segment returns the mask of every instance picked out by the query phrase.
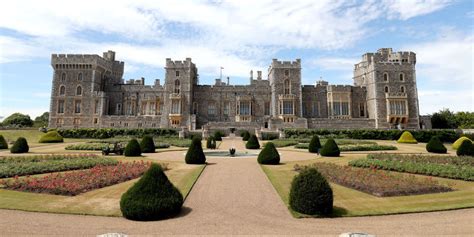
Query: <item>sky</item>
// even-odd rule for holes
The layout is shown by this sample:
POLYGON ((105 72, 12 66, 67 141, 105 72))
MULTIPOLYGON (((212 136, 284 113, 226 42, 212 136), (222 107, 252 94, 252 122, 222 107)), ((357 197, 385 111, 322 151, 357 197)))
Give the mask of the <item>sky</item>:
POLYGON ((53 70, 50 64, 51 54, 61 53, 98 54, 110 50, 116 51, 116 59, 125 62, 124 80, 144 77, 146 84, 152 84, 156 78, 163 79, 165 59, 182 60, 190 56, 198 68, 200 84, 213 84, 223 66, 223 78, 230 77, 231 84, 248 84, 250 71, 262 70, 264 77, 273 57, 282 60, 302 59, 302 84, 313 84, 322 78, 332 84, 353 84, 352 77, 354 64, 358 63, 365 52, 375 52, 380 48, 391 48, 395 51, 414 51, 417 55, 416 73, 421 115, 431 114, 445 108, 455 111, 474 111, 474 12, 473 1, 431 0, 365 0, 349 1, 327 0, 309 1, 303 0, 251 1, 151 1, 135 0, 27 1, 3 1, 0 8, 0 117, 5 117, 15 112, 27 113, 33 118, 49 110, 53 70))

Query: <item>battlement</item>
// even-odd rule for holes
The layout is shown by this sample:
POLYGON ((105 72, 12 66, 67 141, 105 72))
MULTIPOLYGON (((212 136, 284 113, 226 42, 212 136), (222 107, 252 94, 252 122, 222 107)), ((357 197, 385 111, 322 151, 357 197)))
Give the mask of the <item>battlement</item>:
POLYGON ((280 61, 276 59, 272 59, 271 68, 301 68, 301 59, 297 59, 294 61, 280 61))
POLYGON ((117 70, 123 71, 124 62, 119 61, 115 61, 115 52, 109 50, 108 52, 104 52, 104 58, 96 54, 51 54, 51 65, 55 68, 64 68, 68 69, 75 68, 79 69, 82 68, 89 68, 99 66, 106 68, 110 70, 114 69, 117 70), (66 65, 74 65, 71 67, 66 65), (88 65, 84 67, 80 65, 88 65))
POLYGON ((176 61, 171 60, 171 58, 166 58, 166 68, 180 68, 195 67, 195 64, 193 63, 191 58, 187 58, 183 61, 179 60, 174 60, 176 61))
POLYGON ((365 65, 365 63, 371 64, 372 63, 382 63, 386 64, 391 63, 395 65, 396 64, 416 64, 416 55, 414 52, 408 51, 403 51, 393 52, 392 48, 381 48, 375 53, 367 53, 362 56, 362 60, 361 63, 355 65, 356 69, 359 66, 365 65))

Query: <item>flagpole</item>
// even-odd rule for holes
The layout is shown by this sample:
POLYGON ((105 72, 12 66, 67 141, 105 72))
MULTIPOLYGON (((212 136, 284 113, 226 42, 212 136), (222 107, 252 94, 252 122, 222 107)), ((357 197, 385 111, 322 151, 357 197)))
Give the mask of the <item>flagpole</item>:
POLYGON ((222 73, 223 67, 221 65, 220 70, 220 78, 222 81, 222 73))

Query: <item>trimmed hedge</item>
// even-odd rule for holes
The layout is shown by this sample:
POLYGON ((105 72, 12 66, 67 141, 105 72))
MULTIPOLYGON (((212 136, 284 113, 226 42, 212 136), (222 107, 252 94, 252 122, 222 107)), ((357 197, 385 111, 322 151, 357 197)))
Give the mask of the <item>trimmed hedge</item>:
POLYGON ((426 149, 428 152, 435 153, 447 153, 447 149, 439 139, 437 136, 435 136, 430 139, 430 140, 426 145, 426 149))
POLYGON ((156 128, 134 129, 108 128, 102 128, 98 129, 94 128, 80 128, 78 129, 64 129, 58 130, 59 134, 65 138, 90 138, 99 139, 110 138, 118 136, 127 136, 142 137, 146 135, 157 136, 178 136, 178 130, 174 129, 162 128, 156 128))
POLYGON ((257 137, 255 136, 257 135, 251 135, 247 142, 245 146, 246 146, 247 149, 259 149, 260 147, 260 145, 257 137))
POLYGON ((464 140, 467 140, 471 142, 473 141, 471 140, 467 137, 466 136, 462 136, 453 143, 452 146, 453 149, 457 150, 461 144, 462 144, 464 140))
POLYGON ((338 146, 334 140, 335 139, 329 138, 331 139, 328 139, 320 151, 321 156, 335 157, 339 157, 340 155, 340 151, 338 146))
POLYGON ((460 156, 474 156, 474 146, 472 142, 468 140, 464 140, 459 147, 456 152, 457 155, 460 156))
POLYGON ((186 154, 185 159, 186 164, 205 164, 206 160, 202 147, 201 139, 197 138, 193 138, 192 141, 192 142, 186 154))
POLYGON ((248 141, 250 137, 250 133, 246 130, 245 130, 241 132, 241 136, 243 141, 248 141))
POLYGON ((218 130, 214 132, 213 135, 215 141, 222 141, 222 137, 226 136, 225 135, 224 132, 223 132, 219 130, 218 130))
POLYGON ((206 148, 211 149, 216 149, 216 141, 213 136, 209 136, 206 141, 206 148))
POLYGON ((289 202, 290 206, 293 210, 304 214, 313 215, 328 215, 332 213, 333 209, 333 192, 329 184, 323 176, 314 168, 308 168, 302 170, 298 175, 294 177, 291 186, 289 197, 289 202))
POLYGON ((321 148, 322 148, 319 137, 316 135, 314 135, 311 140, 308 147, 308 151, 311 153, 318 153, 321 148))
POLYGON ((124 153, 125 156, 127 157, 141 156, 141 150, 140 145, 136 139, 131 139, 125 148, 124 153))
POLYGON ((409 131, 404 131, 400 137, 397 141, 397 143, 403 143, 414 144, 418 143, 417 141, 409 131))
POLYGON ((272 140, 279 139, 279 133, 277 132, 261 132, 261 140, 272 140))
POLYGON ((178 189, 171 183, 161 167, 157 164, 152 164, 147 172, 126 192, 122 196, 120 202, 120 208, 124 217, 131 220, 144 221, 159 220, 173 216, 179 213, 184 202, 184 198, 178 189))
POLYGON ((24 137, 19 137, 15 142, 13 146, 10 148, 10 152, 13 153, 27 153, 29 151, 29 147, 27 141, 24 137))
POLYGON ((258 163, 263 164, 271 165, 275 165, 279 164, 280 160, 280 156, 275 146, 272 142, 267 142, 264 147, 259 154, 257 159, 258 163))
POLYGON ((155 145, 152 137, 148 135, 147 135, 143 137, 140 143, 140 146, 141 152, 146 153, 154 153, 155 151, 155 145))
POLYGON ((50 130, 52 131, 49 131, 40 138, 39 143, 62 143, 64 140, 62 136, 56 131, 54 130, 50 130))
POLYGON ((0 135, 0 149, 8 149, 8 144, 4 138, 3 135, 0 135))

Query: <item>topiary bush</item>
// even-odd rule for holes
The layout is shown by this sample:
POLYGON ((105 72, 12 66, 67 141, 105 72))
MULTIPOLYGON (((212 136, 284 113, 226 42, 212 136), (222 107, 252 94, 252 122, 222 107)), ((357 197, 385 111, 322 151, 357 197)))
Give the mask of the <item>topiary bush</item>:
POLYGON ((453 143, 452 146, 453 149, 457 150, 463 142, 465 140, 467 140, 471 142, 473 141, 471 140, 467 137, 466 136, 462 136, 453 143))
POLYGON ((56 131, 54 130, 50 130, 52 131, 49 131, 40 138, 39 143, 62 143, 64 140, 62 136, 56 131))
POLYGON ((140 146, 141 152, 146 153, 154 153, 155 151, 155 145, 153 139, 153 137, 147 135, 143 137, 140 143, 140 146))
POLYGON ((400 137, 397 141, 397 143, 403 143, 416 144, 417 142, 417 141, 409 131, 404 131, 400 137))
POLYGON ((250 133, 246 130, 245 129, 242 133, 241 131, 242 140, 244 141, 248 141, 250 137, 250 133))
POLYGON ((293 210, 304 214, 313 215, 328 215, 332 213, 333 209, 333 193, 329 184, 323 176, 314 168, 305 168, 298 175, 294 177, 291 186, 289 197, 289 202, 290 206, 293 210))
POLYGON ((430 140, 426 145, 426 149, 428 152, 435 153, 447 153, 447 149, 443 144, 440 139, 436 136, 433 136, 430 140))
POLYGON ((131 139, 125 148, 124 153, 124 155, 130 157, 137 156, 141 156, 141 150, 140 145, 136 139, 131 139))
POLYGON ((183 197, 179 190, 171 183, 161 167, 157 164, 152 164, 148 170, 129 190, 122 195, 120 202, 120 208, 124 217, 128 219, 140 221, 149 221, 163 219, 175 215, 179 213, 183 204, 183 197))
POLYGON ((280 160, 280 156, 275 146, 272 142, 267 142, 264 147, 259 154, 257 159, 258 163, 263 164, 271 165, 275 165, 279 164, 280 160))
POLYGON ((320 151, 321 156, 336 157, 340 156, 340 150, 334 139, 330 138, 329 138, 324 145, 320 151))
POLYGON ((314 135, 311 140, 309 144, 308 151, 311 153, 318 153, 322 146, 321 145, 319 137, 316 135, 314 135))
POLYGON ((225 135, 224 132, 223 132, 219 130, 218 130, 214 132, 213 136, 215 141, 222 141, 222 137, 226 136, 225 135))
POLYGON ((256 136, 257 135, 251 135, 247 142, 245 146, 246 146, 247 149, 259 149, 260 147, 259 141, 258 140, 256 136))
POLYGON ((201 139, 197 138, 193 138, 192 142, 186 154, 185 159, 186 164, 205 164, 206 160, 206 158, 203 151, 201 141, 201 139))
POLYGON ((8 149, 8 144, 4 138, 3 135, 0 135, 0 149, 8 149))
POLYGON ((29 151, 29 147, 27 141, 24 137, 19 137, 15 142, 13 146, 10 148, 10 152, 13 153, 27 153, 29 151))
POLYGON ((456 152, 457 155, 460 156, 474 156, 474 146, 471 141, 467 140, 464 140, 459 147, 456 152))
POLYGON ((211 149, 216 149, 216 141, 213 136, 209 136, 206 141, 206 148, 211 149))

